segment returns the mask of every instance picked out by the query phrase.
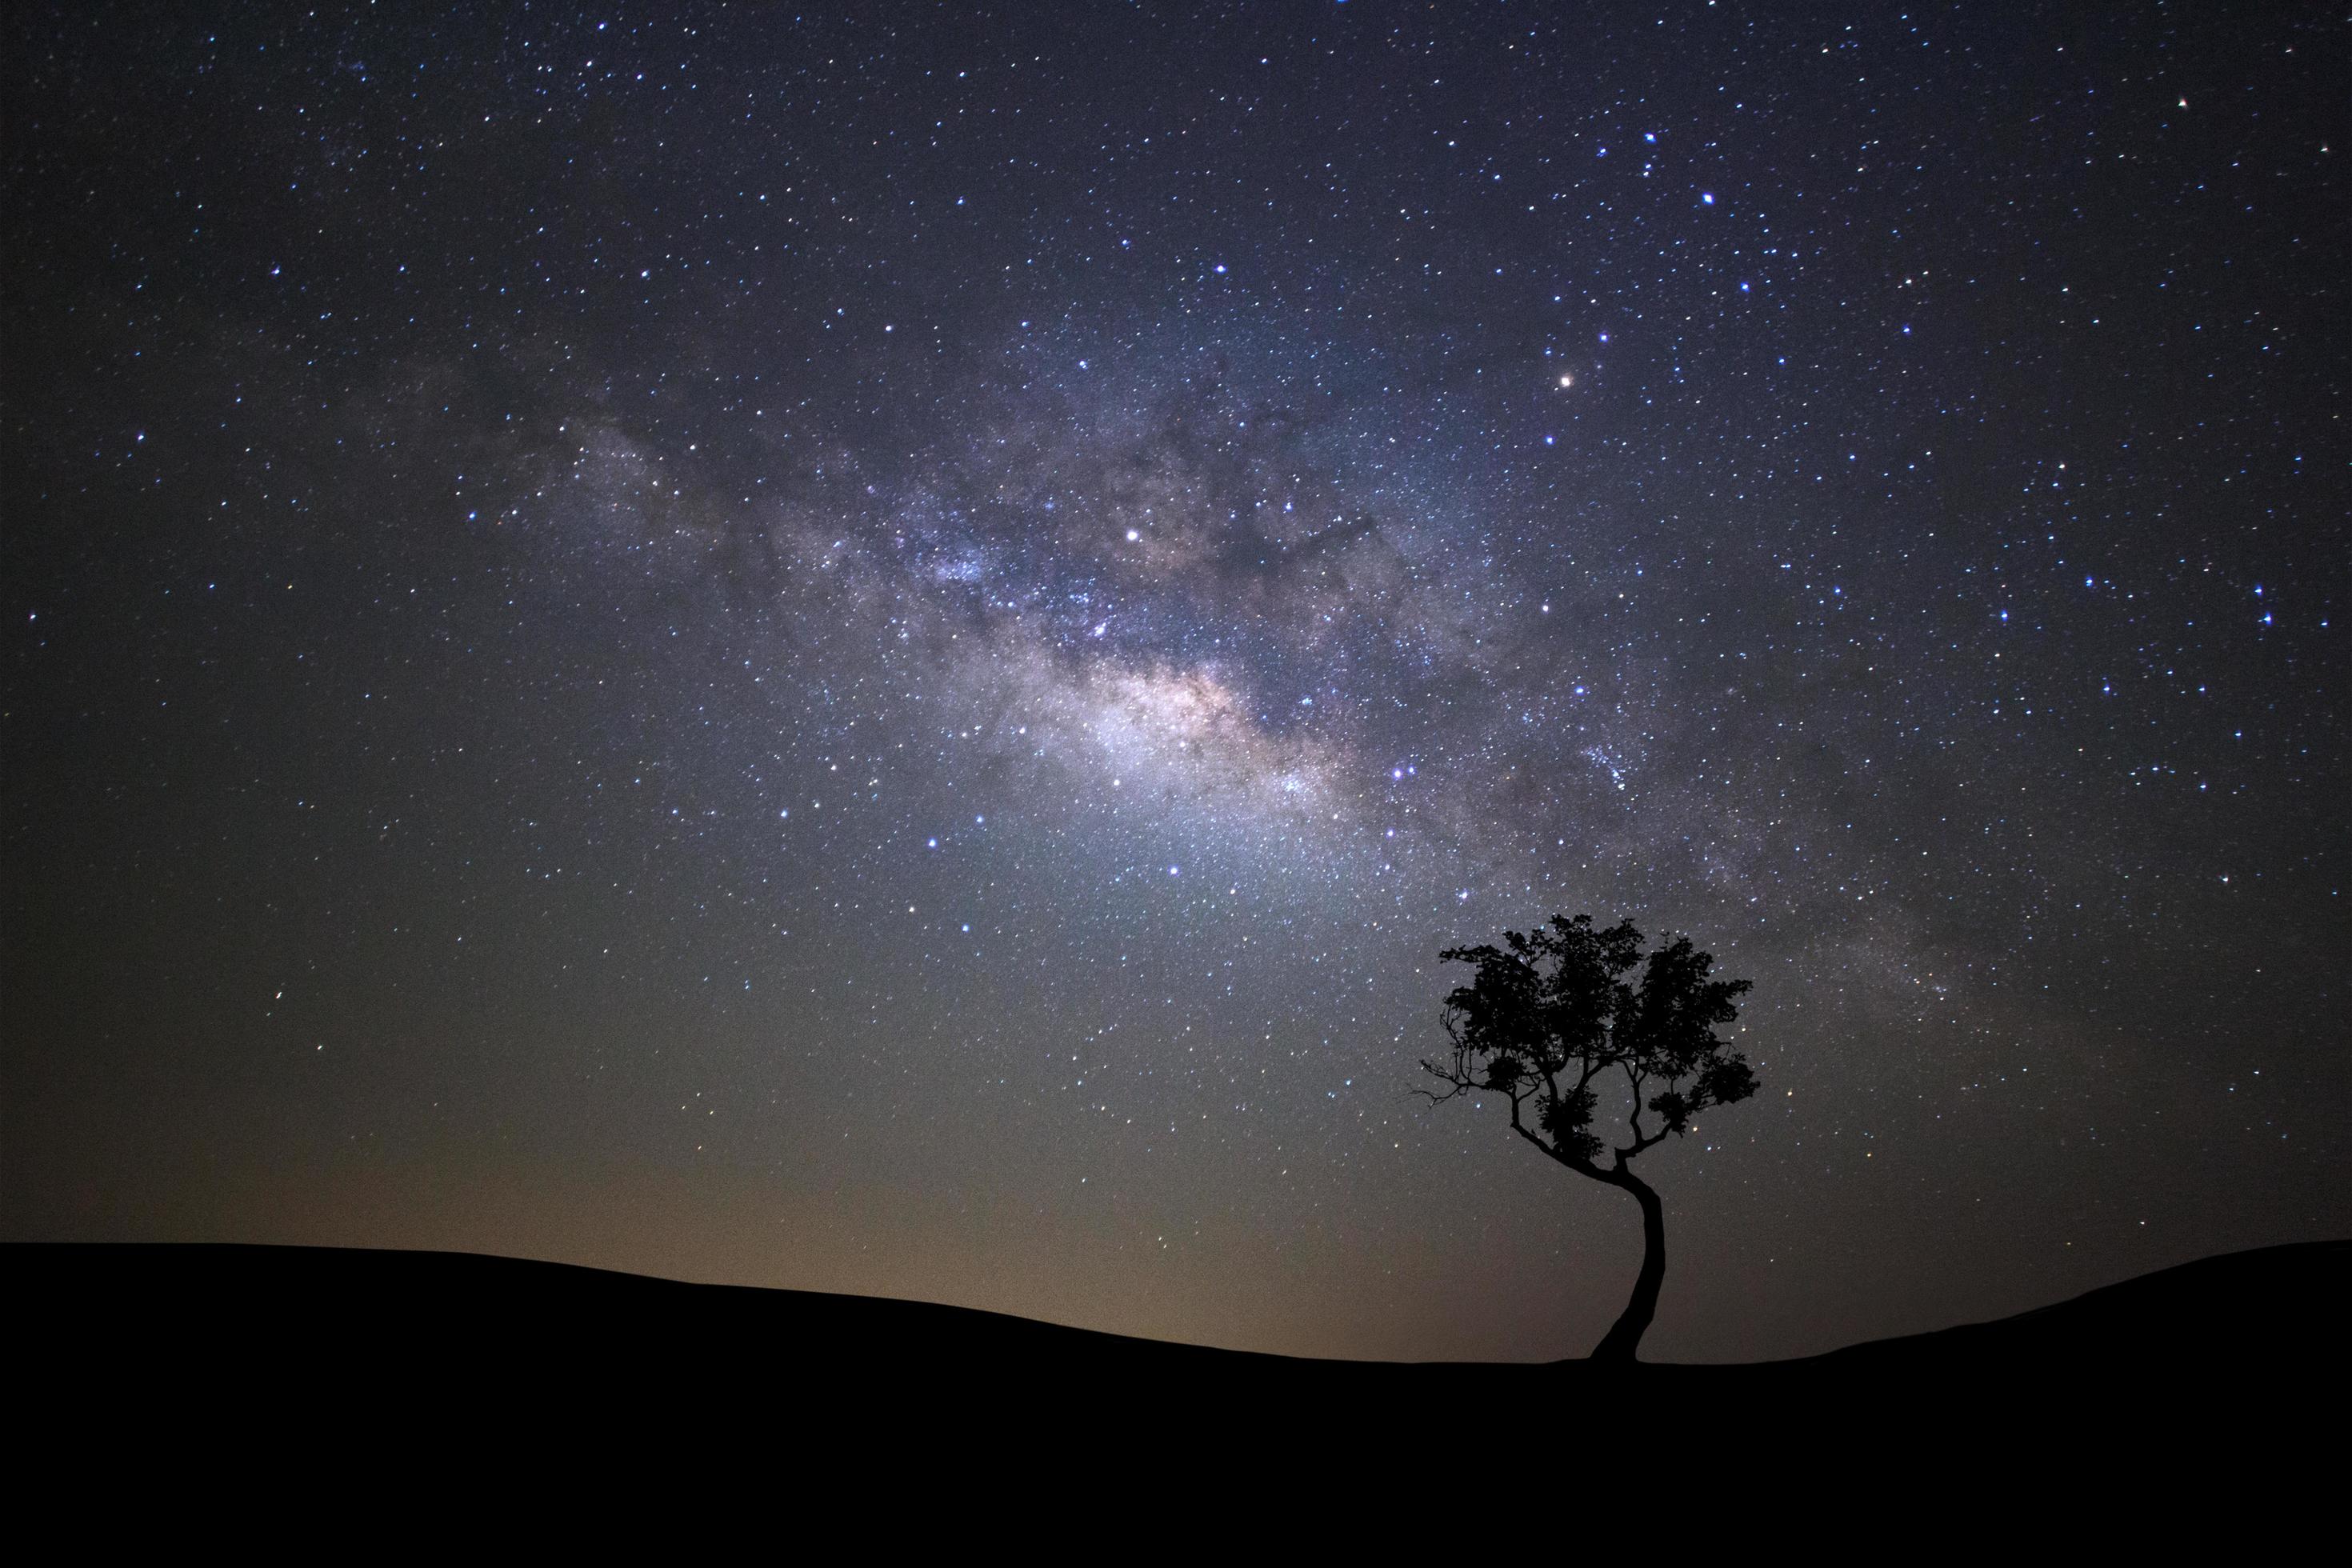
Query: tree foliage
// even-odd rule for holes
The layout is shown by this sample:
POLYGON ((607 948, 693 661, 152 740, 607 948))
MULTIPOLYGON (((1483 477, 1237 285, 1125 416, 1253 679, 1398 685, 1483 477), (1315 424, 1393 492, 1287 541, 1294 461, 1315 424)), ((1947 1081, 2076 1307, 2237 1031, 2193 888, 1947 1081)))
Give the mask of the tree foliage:
POLYGON ((1734 1018, 1749 981, 1710 979, 1713 958, 1679 936, 1643 957, 1643 936, 1630 921, 1596 930, 1590 916, 1554 916, 1546 928, 1504 933, 1505 942, 1443 950, 1442 959, 1474 965, 1474 977, 1446 998, 1444 1022, 1454 1047, 1449 1060, 1421 1065, 1449 1088, 1436 1100, 1483 1090, 1509 1097, 1514 1130, 1572 1169, 1602 1180, 1669 1135, 1682 1135, 1702 1111, 1747 1099, 1758 1087, 1747 1058, 1715 1032, 1734 1018), (1607 1143, 1596 1125, 1603 1093, 1625 1106, 1623 1142, 1607 1143))

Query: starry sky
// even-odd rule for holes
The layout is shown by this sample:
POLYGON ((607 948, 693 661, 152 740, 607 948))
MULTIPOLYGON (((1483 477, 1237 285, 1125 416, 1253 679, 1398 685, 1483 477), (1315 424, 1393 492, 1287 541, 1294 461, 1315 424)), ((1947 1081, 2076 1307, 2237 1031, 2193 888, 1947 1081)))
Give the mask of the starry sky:
POLYGON ((2347 33, 2312 7, 1268 3, 1226 5, 16 6, 5 23, 0 746, 5 746, 5 1235, 468 1247, 683 1277, 943 1300, 1115 1331, 1308 1355, 1535 1360, 1583 1352, 1622 1305, 1641 1246, 1633 1206, 1518 1145, 1496 1105, 1414 1100, 1454 970, 1436 952, 1574 911, 1689 935, 1753 988, 1735 1033, 1764 1088, 1640 1164, 1666 1198, 1671 1268, 1648 1355, 1698 1361, 1788 1355, 2018 1310, 2210 1252, 2348 1232, 2346 906, 2347 33))

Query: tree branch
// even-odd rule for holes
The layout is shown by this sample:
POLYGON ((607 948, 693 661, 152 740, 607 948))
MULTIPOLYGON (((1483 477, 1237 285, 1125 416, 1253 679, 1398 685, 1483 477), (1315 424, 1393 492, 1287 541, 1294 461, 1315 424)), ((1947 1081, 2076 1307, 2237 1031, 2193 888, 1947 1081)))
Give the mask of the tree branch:
POLYGON ((1632 1098, 1632 1108, 1627 1117, 1628 1127, 1633 1135, 1634 1142, 1631 1150, 1617 1150, 1617 1164, 1622 1169, 1624 1162, 1639 1153, 1654 1142, 1646 1139, 1640 1122, 1643 1107, 1642 1089, 1646 1075, 1638 1072, 1630 1058, 1621 1063, 1627 1077, 1632 1098))
POLYGON ((1673 1130, 1663 1126, 1655 1134, 1643 1134, 1636 1123, 1634 1127, 1635 1142, 1631 1147, 1620 1147, 1612 1150, 1616 1168, 1622 1171, 1629 1162, 1649 1148, 1664 1142, 1673 1130))
POLYGON ((1408 1091, 1410 1095, 1429 1100, 1433 1105, 1442 1104, 1473 1090, 1477 1085, 1458 1068, 1450 1070, 1441 1068, 1424 1058, 1419 1063, 1426 1074, 1450 1086, 1445 1093, 1440 1094, 1424 1088, 1418 1088, 1408 1091))
POLYGON ((1526 1127, 1520 1119, 1518 1099, 1514 1095, 1511 1123, 1513 1131, 1544 1153, 1570 1169, 1588 1177, 1610 1184, 1621 1184, 1612 1181, 1609 1173, 1585 1161, 1561 1151, 1526 1127))

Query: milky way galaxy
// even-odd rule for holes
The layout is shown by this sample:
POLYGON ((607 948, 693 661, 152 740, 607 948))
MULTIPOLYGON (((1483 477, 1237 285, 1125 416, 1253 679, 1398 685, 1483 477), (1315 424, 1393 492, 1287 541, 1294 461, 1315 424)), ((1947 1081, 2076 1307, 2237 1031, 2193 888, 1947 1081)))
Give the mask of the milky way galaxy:
POLYGON ((1621 1306, 1641 1241, 1632 1206, 1519 1147, 1496 1107, 1413 1099, 1452 984, 1438 950, 1569 912, 1687 934, 1754 987, 1735 1030, 1765 1087, 1645 1159, 1675 1246, 1652 1355, 1700 1360, 1790 1354, 2016 1310, 2214 1250, 2346 1233, 2344 605, 2343 30, 2295 7, 2198 20, 2153 10, 2077 37, 2056 16, 1720 6, 1418 8, 1360 2, 1249 7, 457 9, 231 6, 142 17, 26 6, 9 20, 5 374, 6 1234, 467 1247, 706 1279, 939 1299, 1129 1332, 1324 1356, 1542 1358, 1582 1352, 1621 1306))

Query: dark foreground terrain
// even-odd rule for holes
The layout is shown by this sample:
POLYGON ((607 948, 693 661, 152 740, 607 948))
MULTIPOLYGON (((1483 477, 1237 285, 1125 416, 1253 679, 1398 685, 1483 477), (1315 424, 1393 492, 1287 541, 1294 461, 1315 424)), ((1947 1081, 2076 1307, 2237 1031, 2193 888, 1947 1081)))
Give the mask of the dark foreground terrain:
POLYGON ((520 1466, 575 1447, 708 1445, 731 1454, 824 1452, 829 1463, 936 1464, 948 1452, 981 1464, 1114 1465, 1253 1456, 1252 1465, 1355 1452, 1479 1489, 1515 1470, 1523 1447, 1570 1467, 1645 1452, 1642 1464, 1799 1465, 1822 1475, 1992 1486, 2057 1474, 2261 1475, 2280 1485, 2341 1451, 2352 1300, 2352 1241, 2243 1251, 2166 1270, 2011 1319, 1853 1347, 1810 1359, 1736 1366, 1400 1364, 1301 1361, 1129 1339, 967 1310, 908 1301, 700 1285, 480 1255, 227 1246, 18 1246, 6 1248, 15 1430, 121 1455, 165 1450, 199 1468, 247 1455, 362 1465, 504 1448, 520 1466))

